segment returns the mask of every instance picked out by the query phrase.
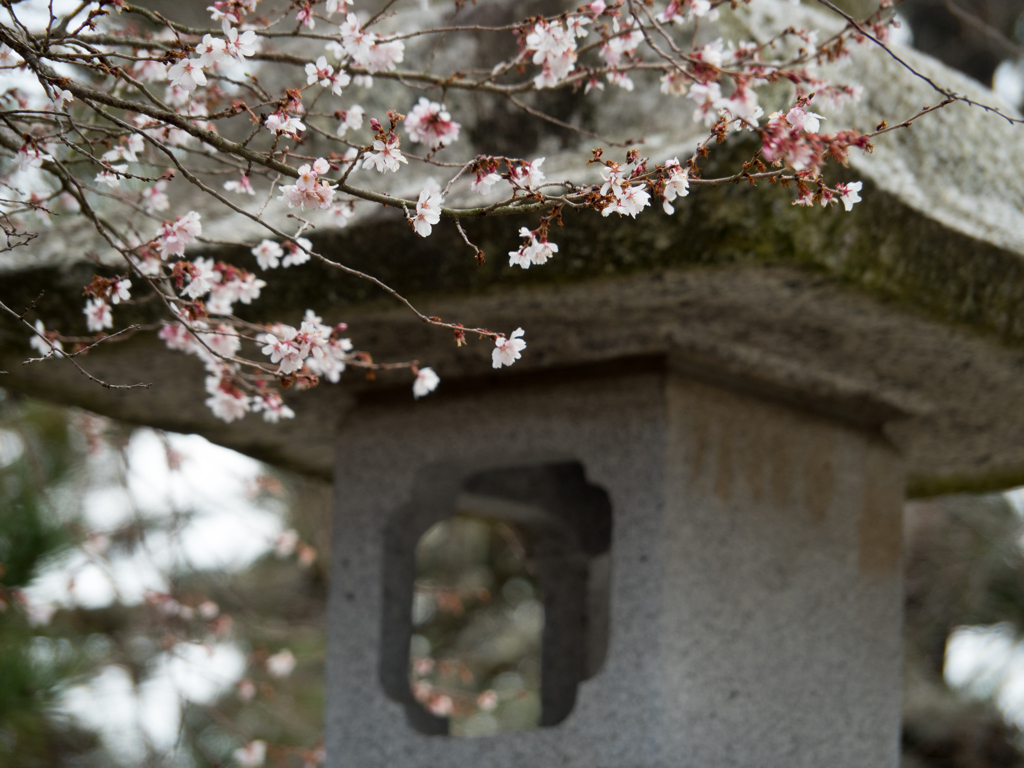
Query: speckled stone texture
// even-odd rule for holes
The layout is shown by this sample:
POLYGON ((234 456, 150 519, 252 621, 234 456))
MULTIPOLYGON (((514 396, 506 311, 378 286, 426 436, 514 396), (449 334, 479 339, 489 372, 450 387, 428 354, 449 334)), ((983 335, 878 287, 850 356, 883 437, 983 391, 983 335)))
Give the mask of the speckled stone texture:
POLYGON ((347 415, 338 438, 326 732, 327 765, 337 768, 440 768, 645 767, 878 768, 897 766, 900 707, 900 510, 904 481, 901 459, 878 434, 776 402, 750 397, 670 374, 625 374, 620 376, 443 397, 405 407, 390 402, 364 403, 347 415), (604 665, 578 688, 574 708, 560 725, 476 740, 424 735, 409 724, 403 703, 389 699, 381 682, 386 527, 396 511, 417 504, 413 488, 429 466, 467 474, 490 468, 536 466, 565 461, 582 463, 588 483, 606 490, 612 506, 610 631, 604 665))

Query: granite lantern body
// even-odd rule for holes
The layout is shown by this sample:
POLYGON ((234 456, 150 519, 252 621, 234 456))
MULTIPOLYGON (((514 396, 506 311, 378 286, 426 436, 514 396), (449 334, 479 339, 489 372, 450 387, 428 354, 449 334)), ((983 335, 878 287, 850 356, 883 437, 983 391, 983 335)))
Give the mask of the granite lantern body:
MULTIPOLYGON (((404 409, 391 403, 367 404, 349 415, 339 435, 333 581, 337 586, 331 598, 327 738, 329 765, 457 767, 477 761, 496 766, 894 766, 898 763, 901 644, 900 510, 905 480, 899 456, 876 429, 665 372, 577 379, 552 386, 459 395, 404 409), (548 607, 542 680, 542 726, 532 731, 458 740, 445 736, 443 724, 413 703, 406 672, 412 575, 403 536, 414 540, 431 522, 453 512, 460 493, 536 508, 593 525, 604 501, 612 514, 605 562, 598 531, 579 592, 592 598, 548 607), (608 617, 601 616, 601 595, 607 599, 608 617), (575 653, 558 649, 568 639, 575 653)), ((546 580, 571 594, 580 575, 567 568, 546 580)), ((569 562, 576 550, 569 546, 560 554, 569 562)))

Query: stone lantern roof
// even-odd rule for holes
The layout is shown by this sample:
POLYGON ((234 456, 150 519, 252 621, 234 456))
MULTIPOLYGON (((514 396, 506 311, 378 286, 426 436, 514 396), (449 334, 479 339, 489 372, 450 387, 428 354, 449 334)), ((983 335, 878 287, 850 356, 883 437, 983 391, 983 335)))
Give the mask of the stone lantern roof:
MULTIPOLYGON (((1003 488, 1024 481, 1024 184, 1012 159, 1024 155, 1024 130, 979 109, 957 103, 877 139, 874 154, 852 156, 849 177, 864 180, 863 201, 850 212, 793 207, 791 193, 768 184, 695 188, 671 217, 654 210, 634 219, 606 220, 592 212, 569 213, 555 236, 561 251, 550 264, 524 272, 505 265, 522 221, 501 218, 470 220, 465 229, 488 256, 481 267, 453 228, 441 225, 428 240, 416 237, 397 212, 374 210, 342 230, 319 226, 310 234, 316 248, 391 285, 431 316, 505 331, 525 327, 528 349, 513 369, 490 370, 490 344, 472 339, 461 349, 373 287, 312 264, 273 275, 272 289, 250 308, 254 318, 296 320, 308 308, 350 326, 354 343, 380 360, 417 358, 441 375, 440 400, 486 388, 542 387, 553 380, 613 376, 634 371, 670 371, 879 429, 906 460, 910 495, 1003 488)), ((194 433, 278 465, 326 477, 331 473, 333 431, 361 401, 411 400, 408 379, 385 375, 370 383, 353 370, 338 384, 287 397, 298 415, 293 422, 270 427, 253 417, 230 426, 217 421, 204 407, 200 362, 165 349, 154 333, 99 347, 81 361, 96 375, 110 382, 152 381, 149 390, 106 391, 58 360, 22 367, 28 347, 23 333, 5 320, 0 326, 0 385, 136 423, 194 433)), ((27 247, 0 255, 0 297, 12 308, 26 307, 44 290, 37 312, 50 328, 81 329, 82 287, 106 259, 85 223, 55 224, 27 247)), ((942 99, 928 84, 883 53, 860 52, 842 74, 864 88, 865 98, 841 114, 828 113, 829 129, 852 126, 868 132, 884 119, 893 124, 942 99)), ((656 162, 691 151, 699 137, 684 106, 656 93, 613 99, 600 120, 648 138, 641 150, 656 162), (637 113, 651 124, 634 125, 637 113)), ((903 59, 931 79, 981 102, 995 103, 995 95, 921 54, 898 48, 903 59)), ((821 27, 831 23, 814 10, 765 2, 750 28, 792 22, 794 13, 821 27)), ((249 233, 247 221, 204 213, 204 234, 237 241, 249 233)), ((714 151, 704 174, 733 169, 755 146, 741 143, 714 151)), ((531 150, 547 156, 545 170, 552 179, 581 153, 541 144, 531 150)), ((199 252, 254 268, 248 249, 220 246, 199 252)), ((119 310, 119 323, 148 319, 146 307, 119 310)))

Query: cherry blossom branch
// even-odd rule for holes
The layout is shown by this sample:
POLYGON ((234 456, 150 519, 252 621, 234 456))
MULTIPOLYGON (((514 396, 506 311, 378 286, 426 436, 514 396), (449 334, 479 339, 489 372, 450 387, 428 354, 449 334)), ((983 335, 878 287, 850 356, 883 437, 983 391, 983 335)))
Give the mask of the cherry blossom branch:
POLYGON ((1024 119, 1009 116, 997 108, 957 94, 949 89, 940 85, 926 75, 920 72, 894 52, 887 44, 869 32, 849 14, 837 6, 829 0, 818 0, 816 1, 844 18, 857 32, 873 42, 887 53, 893 59, 915 76, 925 82, 941 95, 951 102, 956 101, 981 108, 985 111, 995 114, 1013 124, 1024 124, 1024 119))
POLYGON ((46 359, 52 355, 67 359, 85 376, 91 381, 109 390, 125 390, 150 387, 151 383, 121 384, 112 384, 96 377, 88 372, 74 359, 74 355, 65 353, 59 349, 42 333, 15 311, 0 301, 0 308, 13 317, 17 321, 29 329, 32 334, 40 339, 50 347, 50 351, 44 358, 35 358, 24 361, 22 365, 46 359))

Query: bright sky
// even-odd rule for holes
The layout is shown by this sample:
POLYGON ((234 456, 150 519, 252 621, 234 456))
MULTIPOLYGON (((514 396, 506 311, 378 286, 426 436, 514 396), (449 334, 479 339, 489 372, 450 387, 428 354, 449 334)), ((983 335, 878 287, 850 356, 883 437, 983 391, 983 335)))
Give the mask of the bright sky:
MULTIPOLYGON (((1002 711, 1006 719, 1024 730, 1024 640, 1016 636, 1011 626, 1004 624, 991 626, 967 626, 959 628, 948 638, 944 663, 944 676, 947 684, 968 694, 983 699, 991 697, 1002 711)), ((1020 516, 1024 517, 1024 487, 1008 491, 1004 495, 1020 516)), ((1019 543, 1024 549, 1024 536, 1019 543)))
MULTIPOLYGON (((186 564, 193 569, 242 570, 270 549, 283 528, 284 506, 263 500, 258 505, 251 500, 256 478, 265 472, 259 462, 212 444, 198 436, 166 435, 169 447, 183 458, 178 470, 170 470, 165 445, 158 433, 147 429, 135 430, 126 450, 127 468, 123 485, 117 475, 120 459, 106 447, 89 458, 88 472, 94 480, 82 499, 86 524, 97 533, 110 532, 132 521, 135 515, 153 523, 167 522, 176 514, 189 513, 174 536, 159 533, 145 537, 145 546, 130 555, 115 547, 105 553, 105 560, 76 549, 48 565, 26 591, 33 602, 68 607, 100 608, 118 600, 128 605, 142 603, 146 590, 166 591, 169 572, 186 564)), ((183 701, 208 703, 235 684, 245 673, 245 656, 235 644, 218 642, 205 645, 181 643, 161 655, 155 671, 136 691, 125 668, 108 666, 89 682, 70 688, 63 697, 62 709, 87 727, 95 728, 126 765, 137 764, 144 756, 147 741, 159 754, 170 755, 177 740, 183 701)), ((21 448, 0 433, 0 464, 14 459, 21 448)))

